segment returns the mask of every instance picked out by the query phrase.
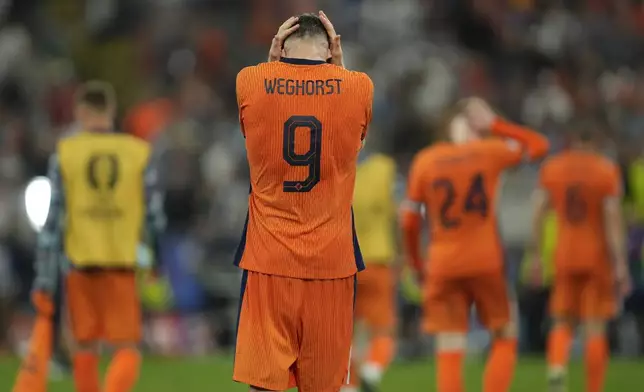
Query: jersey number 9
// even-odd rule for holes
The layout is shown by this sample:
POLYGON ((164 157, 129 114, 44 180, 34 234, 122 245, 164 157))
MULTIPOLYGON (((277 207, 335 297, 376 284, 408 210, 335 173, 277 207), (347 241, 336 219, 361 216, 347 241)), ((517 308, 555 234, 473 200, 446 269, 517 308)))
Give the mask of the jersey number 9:
POLYGON ((587 213, 587 205, 586 201, 583 197, 583 187, 577 183, 566 188, 565 195, 565 216, 569 223, 576 224, 585 221, 587 213))
MULTIPOLYGON (((457 228, 461 223, 461 218, 458 212, 453 212, 453 208, 456 200, 456 194, 453 182, 447 178, 438 178, 432 184, 433 191, 442 191, 445 196, 441 205, 439 218, 441 226, 446 229, 450 229, 457 228)), ((460 209, 463 214, 476 214, 484 218, 488 216, 489 204, 488 198, 485 192, 484 179, 482 173, 477 173, 471 178, 463 206, 460 209)))
POLYGON ((289 165, 293 166, 308 167, 308 175, 304 180, 296 181, 283 181, 283 192, 308 192, 312 190, 320 180, 322 124, 315 116, 292 116, 284 123, 283 138, 283 158, 289 165), (309 132, 309 150, 302 154, 296 153, 296 138, 298 128, 306 128, 309 132))

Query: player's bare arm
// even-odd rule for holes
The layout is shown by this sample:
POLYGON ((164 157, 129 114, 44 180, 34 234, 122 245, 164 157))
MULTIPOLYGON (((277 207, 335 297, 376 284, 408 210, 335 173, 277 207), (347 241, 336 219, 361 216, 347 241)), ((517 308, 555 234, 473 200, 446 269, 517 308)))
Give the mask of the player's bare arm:
POLYGON ((542 188, 537 188, 533 193, 532 200, 533 198, 534 212, 532 226, 531 249, 533 252, 533 271, 535 276, 540 276, 542 267, 543 251, 542 247, 543 241, 543 236, 546 218, 550 207, 550 197, 548 192, 542 188))
POLYGON ((621 295, 625 296, 629 294, 631 290, 631 280, 627 261, 625 243, 624 224, 622 216, 620 202, 618 197, 608 197, 604 203, 604 218, 606 234, 606 238, 614 265, 616 277, 621 295))
POLYGON ((480 136, 488 134, 510 139, 509 148, 518 150, 523 152, 524 160, 531 161, 542 158, 548 151, 549 147, 549 143, 546 137, 535 131, 518 125, 505 120, 498 116, 488 104, 483 100, 479 98, 469 98, 466 103, 464 113, 474 132, 480 136))
POLYGON ((288 19, 281 25, 273 39, 269 51, 268 62, 279 61, 283 54, 283 48, 285 40, 294 32, 299 28, 298 20, 298 16, 293 16, 288 19))

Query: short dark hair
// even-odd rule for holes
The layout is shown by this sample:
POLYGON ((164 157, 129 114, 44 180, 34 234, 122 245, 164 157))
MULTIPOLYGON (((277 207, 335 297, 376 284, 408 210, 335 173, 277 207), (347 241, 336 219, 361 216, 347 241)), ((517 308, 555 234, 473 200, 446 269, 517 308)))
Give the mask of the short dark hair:
POLYGON ((82 85, 76 93, 76 104, 83 104, 99 111, 105 111, 114 109, 116 105, 116 95, 113 87, 109 83, 101 81, 89 81, 82 85))
POLYGON ((599 132, 597 123, 591 119, 577 119, 572 121, 570 128, 570 136, 573 141, 579 142, 587 144, 597 142, 599 132))
POLYGON ((319 16, 313 13, 305 13, 298 16, 297 24, 299 24, 299 28, 291 34, 288 38, 306 38, 311 37, 322 36, 329 40, 329 37, 326 29, 319 16))

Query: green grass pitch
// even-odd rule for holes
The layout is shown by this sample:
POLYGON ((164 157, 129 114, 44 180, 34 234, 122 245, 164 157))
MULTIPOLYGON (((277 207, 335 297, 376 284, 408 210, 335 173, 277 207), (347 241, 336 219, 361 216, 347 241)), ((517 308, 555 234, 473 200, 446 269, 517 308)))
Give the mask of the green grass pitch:
MULTIPOLYGON (((231 360, 227 358, 208 357, 199 359, 169 359, 149 358, 145 360, 139 384, 135 392, 197 392, 206 391, 229 392, 244 392, 248 389, 231 381, 231 360)), ((434 368, 431 362, 396 363, 385 378, 382 392, 407 392, 434 391, 434 368)), ((632 392, 644 390, 644 362, 633 360, 613 360, 610 367, 605 392, 632 392)), ((545 367, 542 359, 532 358, 522 358, 518 367, 512 392, 546 392, 544 378, 545 367)), ((17 359, 1 358, 0 363, 0 392, 10 391, 19 363, 17 359)), ((480 381, 483 369, 483 362, 473 359, 466 365, 467 392, 476 392, 481 390, 480 381)), ((569 392, 583 392, 583 367, 581 363, 574 363, 571 367, 569 386, 569 392)), ((72 392, 73 388, 70 380, 50 383, 49 392, 72 392)))

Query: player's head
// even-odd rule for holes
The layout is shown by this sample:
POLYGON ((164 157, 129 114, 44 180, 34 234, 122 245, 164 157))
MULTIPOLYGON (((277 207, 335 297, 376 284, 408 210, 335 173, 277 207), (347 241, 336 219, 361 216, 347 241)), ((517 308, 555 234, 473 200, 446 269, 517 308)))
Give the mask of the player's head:
POLYGON ((116 98, 114 90, 110 84, 100 81, 91 81, 82 85, 76 93, 75 102, 75 118, 83 130, 97 132, 106 132, 112 129, 116 112, 116 98))
POLYGON ((570 144, 572 148, 581 149, 596 149, 598 146, 598 133, 594 124, 590 122, 586 121, 581 121, 573 127, 570 139, 571 144, 570 144))
POLYGON ((467 100, 461 100, 445 110, 440 121, 440 136, 442 140, 458 144, 466 143, 479 138, 479 136, 472 128, 466 116, 465 112, 468 102, 467 100))
POLYGON ((284 40, 284 56, 298 58, 303 57, 308 58, 313 57, 326 60, 330 57, 329 42, 329 37, 325 27, 318 15, 311 13, 306 13, 298 16, 298 22, 299 28, 284 40))

